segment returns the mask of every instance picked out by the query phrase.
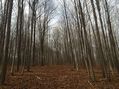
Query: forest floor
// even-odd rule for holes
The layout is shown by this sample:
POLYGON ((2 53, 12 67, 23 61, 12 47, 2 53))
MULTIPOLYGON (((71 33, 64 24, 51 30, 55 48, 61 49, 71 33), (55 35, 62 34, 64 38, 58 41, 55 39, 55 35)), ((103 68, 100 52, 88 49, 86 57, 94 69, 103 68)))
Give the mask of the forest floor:
POLYGON ((89 81, 89 77, 87 75, 86 69, 82 68, 78 71, 77 71, 71 66, 67 66, 58 65, 54 66, 49 66, 39 67, 41 66, 33 67, 31 70, 31 72, 24 72, 24 74, 19 73, 15 73, 14 76, 13 76, 8 73, 6 80, 6 81, 5 85, 0 87, 0 89, 119 89, 119 77, 118 75, 114 75, 117 77, 113 77, 111 82, 109 82, 105 79, 101 79, 101 75, 100 71, 95 70, 97 74, 98 79, 97 80, 99 81, 93 82, 89 81))

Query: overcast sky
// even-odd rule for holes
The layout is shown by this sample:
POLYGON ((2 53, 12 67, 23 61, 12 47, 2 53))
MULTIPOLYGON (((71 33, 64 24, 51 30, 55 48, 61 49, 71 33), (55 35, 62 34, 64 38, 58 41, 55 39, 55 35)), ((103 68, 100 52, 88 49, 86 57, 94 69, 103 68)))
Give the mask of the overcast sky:
MULTIPOLYGON (((53 26, 57 23, 60 18, 61 14, 61 8, 62 8, 61 4, 61 0, 53 0, 55 7, 57 7, 57 9, 54 14, 55 17, 54 18, 51 23, 53 26)), ((118 9, 119 7, 119 0, 107 0, 109 1, 109 5, 111 5, 113 9, 115 6, 113 5, 117 4, 118 9)), ((14 4, 13 8, 14 6, 13 11, 13 18, 16 17, 17 11, 16 7, 17 9, 17 4, 15 4, 14 4)), ((29 7, 28 8, 28 3, 26 3, 25 8, 25 13, 28 13, 29 7)), ((14 0, 14 3, 16 3, 17 0, 14 0)), ((6 0, 2 0, 4 4, 4 2, 6 0)), ((67 0, 69 2, 72 0, 67 0)), ((25 1, 26 1, 27 0, 25 0, 25 1)))

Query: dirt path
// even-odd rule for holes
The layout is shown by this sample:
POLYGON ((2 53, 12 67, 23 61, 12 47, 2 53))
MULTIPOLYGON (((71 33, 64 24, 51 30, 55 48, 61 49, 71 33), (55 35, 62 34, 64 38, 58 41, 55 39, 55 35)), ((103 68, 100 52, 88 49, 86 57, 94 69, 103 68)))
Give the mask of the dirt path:
POLYGON ((104 81, 104 85, 102 82, 92 83, 88 80, 88 76, 87 75, 86 70, 82 69, 79 71, 74 70, 73 67, 69 66, 52 66, 38 67, 39 66, 32 68, 32 72, 25 72, 24 75, 22 75, 19 73, 15 74, 15 76, 8 75, 6 82, 6 85, 1 89, 119 89, 117 86, 119 85, 114 85, 112 82, 110 86, 110 83, 105 83, 104 81))

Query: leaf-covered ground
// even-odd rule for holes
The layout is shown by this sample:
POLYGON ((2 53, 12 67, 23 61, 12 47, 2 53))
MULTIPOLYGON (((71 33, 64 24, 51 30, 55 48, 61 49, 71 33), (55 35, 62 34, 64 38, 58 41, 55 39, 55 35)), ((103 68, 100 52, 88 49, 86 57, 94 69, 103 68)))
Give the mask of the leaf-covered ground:
POLYGON ((113 77, 111 82, 109 82, 105 79, 101 79, 100 74, 101 76, 100 71, 97 71, 98 69, 96 71, 98 79, 97 79, 98 81, 97 82, 93 82, 89 81, 89 79, 87 75, 86 69, 82 68, 78 71, 77 71, 71 66, 65 66, 59 65, 55 66, 49 66, 39 67, 41 66, 33 67, 31 70, 31 72, 24 72, 23 76, 21 73, 15 73, 14 76, 13 76, 8 73, 6 80, 6 82, 4 86, 0 86, 2 87, 0 89, 119 89, 119 78, 117 74, 116 77, 113 77))

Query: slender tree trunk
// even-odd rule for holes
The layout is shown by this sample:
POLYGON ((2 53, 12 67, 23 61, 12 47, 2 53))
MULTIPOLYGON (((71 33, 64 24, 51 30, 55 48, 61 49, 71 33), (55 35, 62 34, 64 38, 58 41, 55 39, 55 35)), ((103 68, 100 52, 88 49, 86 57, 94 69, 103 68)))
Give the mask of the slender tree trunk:
MULTIPOLYGON (((8 0, 5 1, 7 2, 8 1, 7 6, 9 8, 7 12, 9 13, 5 15, 7 15, 7 24, 6 22, 7 26, 5 27, 7 31, 6 35, 7 33, 7 36, 5 40, 4 53, 0 66, 0 70, 1 68, 0 73, 0 84, 3 84, 5 81, 7 69, 8 57, 9 44, 10 38, 11 24, 11 20, 12 10, 13 4, 13 0, 8 0)), ((6 9, 5 8, 5 10, 6 10, 6 9)), ((5 29, 4 28, 4 30, 5 30, 5 29)))

